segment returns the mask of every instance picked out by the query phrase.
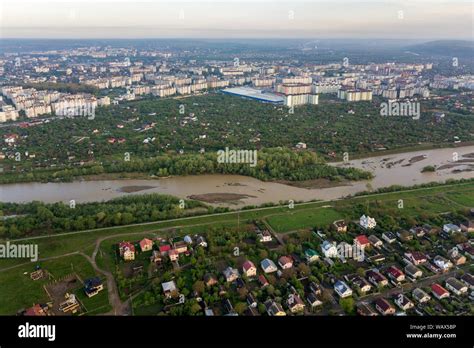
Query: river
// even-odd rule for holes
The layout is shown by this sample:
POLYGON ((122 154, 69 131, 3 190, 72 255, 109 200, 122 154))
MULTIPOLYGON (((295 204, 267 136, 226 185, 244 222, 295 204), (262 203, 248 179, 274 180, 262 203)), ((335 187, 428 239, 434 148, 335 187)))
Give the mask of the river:
POLYGON ((129 179, 121 180, 77 181, 69 183, 25 183, 0 185, 0 200, 4 202, 23 202, 37 200, 47 202, 68 201, 73 200, 78 203, 83 202, 108 200, 125 195, 149 193, 169 194, 181 198, 187 198, 192 195, 205 195, 213 193, 225 194, 243 195, 224 202, 213 202, 215 206, 241 207, 247 205, 258 205, 268 202, 276 202, 289 200, 300 201, 335 199, 366 190, 370 187, 374 189, 395 185, 409 186, 436 181, 441 182, 449 179, 474 178, 474 145, 465 147, 436 149, 373 157, 332 164, 336 166, 351 166, 371 171, 375 176, 372 180, 356 182, 347 185, 323 188, 301 188, 273 182, 263 182, 254 178, 235 175, 209 175, 174 177, 162 179, 136 180, 129 179), (436 172, 421 173, 422 167, 433 165, 439 168, 436 172))

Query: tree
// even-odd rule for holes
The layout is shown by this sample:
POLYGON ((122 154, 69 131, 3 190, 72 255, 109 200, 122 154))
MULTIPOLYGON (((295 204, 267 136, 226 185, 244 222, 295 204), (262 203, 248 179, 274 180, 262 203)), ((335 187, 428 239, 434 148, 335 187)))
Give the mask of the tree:
POLYGON ((235 311, 240 315, 242 315, 245 311, 247 308, 247 304, 243 302, 238 302, 234 307, 235 311))
POLYGON ((200 294, 204 293, 205 289, 205 283, 203 281, 199 280, 193 284, 193 290, 200 294))
POLYGON ((309 276, 311 273, 310 267, 304 263, 300 263, 298 267, 298 269, 301 275, 304 276, 309 276))
POLYGON ((340 305, 345 312, 350 315, 354 314, 355 310, 355 307, 354 300, 352 297, 348 297, 346 298, 340 299, 339 302, 340 305))

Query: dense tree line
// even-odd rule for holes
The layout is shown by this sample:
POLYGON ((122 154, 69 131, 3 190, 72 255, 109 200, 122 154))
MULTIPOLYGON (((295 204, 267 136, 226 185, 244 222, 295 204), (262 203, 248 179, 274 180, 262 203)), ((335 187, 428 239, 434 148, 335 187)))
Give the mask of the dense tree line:
POLYGON ((86 166, 79 168, 75 168, 59 170, 35 171, 24 173, 5 175, 0 178, 0 183, 7 183, 25 181, 69 181, 78 176, 84 175, 108 173, 130 173, 137 172, 162 177, 174 175, 221 174, 236 174, 250 176, 263 180, 282 180, 297 181, 324 178, 332 180, 359 180, 371 178, 371 173, 355 168, 341 168, 328 165, 313 152, 307 151, 296 152, 289 149, 275 148, 258 151, 256 167, 251 166, 247 163, 218 163, 217 152, 201 154, 165 154, 150 158, 138 158, 131 156, 130 161, 118 160, 110 162, 105 162, 100 165, 86 166))
POLYGON ((61 203, 48 204, 36 201, 28 203, 0 203, 0 213, 2 217, 0 228, 0 238, 16 238, 31 235, 73 231, 123 225, 168 219, 223 210, 219 208, 214 209, 196 201, 188 200, 184 201, 184 208, 180 207, 180 200, 174 196, 155 194, 146 194, 144 195, 132 195, 118 198, 105 202, 98 202, 77 204, 73 207, 67 204, 61 203))

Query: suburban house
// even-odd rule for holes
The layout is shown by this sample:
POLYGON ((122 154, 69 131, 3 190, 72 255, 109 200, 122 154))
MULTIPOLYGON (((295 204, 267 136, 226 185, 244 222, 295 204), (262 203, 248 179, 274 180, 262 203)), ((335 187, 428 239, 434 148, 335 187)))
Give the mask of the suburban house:
POLYGON ((208 244, 204 237, 200 236, 199 235, 196 239, 196 245, 206 248, 207 248, 208 244))
POLYGON ((119 252, 121 257, 126 261, 131 261, 135 259, 135 248, 133 244, 132 243, 123 241, 124 242, 119 243, 119 252))
POLYGON ((465 293, 467 293, 468 289, 466 285, 462 282, 454 277, 451 277, 446 280, 446 288, 450 291, 454 292, 457 295, 461 295, 465 293))
POLYGON ((160 252, 163 256, 168 254, 168 253, 171 249, 171 245, 167 244, 163 244, 159 246, 159 250, 160 252))
POLYGON ((333 258, 337 257, 338 251, 335 245, 331 243, 328 241, 324 241, 321 246, 322 251, 326 258, 333 258))
POLYGON ((258 280, 262 287, 265 287, 269 285, 269 283, 267 279, 266 279, 264 275, 259 275, 258 278, 258 280))
POLYGON ((440 285, 436 283, 435 283, 431 285, 431 289, 434 296, 438 299, 442 299, 446 298, 450 296, 449 292, 445 288, 440 285))
POLYGON ((322 292, 321 286, 315 282, 313 281, 309 283, 309 287, 310 291, 314 293, 316 295, 320 295, 322 292))
POLYGON ((348 297, 352 295, 352 290, 345 282, 338 280, 334 285, 334 289, 337 294, 342 298, 348 297))
POLYGON ((227 282, 232 282, 236 280, 239 276, 239 273, 237 269, 231 267, 227 267, 223 272, 225 278, 227 282))
POLYGON ((443 225, 443 231, 450 234, 457 232, 461 232, 461 228, 458 226, 454 224, 448 223, 450 224, 447 224, 443 225))
POLYGON ((162 262, 162 257, 161 253, 157 250, 153 250, 152 255, 150 258, 150 261, 153 263, 158 264, 162 262))
POLYGON ((213 286, 214 285, 218 283, 217 277, 214 275, 210 273, 206 273, 203 277, 203 280, 207 287, 213 286))
POLYGON ((431 297, 423 290, 419 288, 415 288, 412 293, 412 295, 415 300, 420 303, 425 303, 431 300, 431 297))
POLYGON ((257 272, 257 270, 254 264, 250 260, 246 260, 243 265, 242 267, 243 269, 243 273, 248 277, 252 277, 256 276, 257 272))
POLYGON ((394 233, 390 232, 386 232, 382 233, 382 238, 390 244, 396 241, 396 237, 394 233))
POLYGON ((369 281, 377 287, 382 286, 386 286, 388 283, 388 281, 386 277, 381 274, 381 273, 374 269, 375 270, 369 270, 366 272, 366 276, 369 281))
POLYGON ((424 263, 428 260, 427 259, 424 253, 416 251, 411 252, 405 253, 405 258, 414 265, 416 266, 424 263))
POLYGON ((310 263, 319 260, 320 256, 319 255, 315 250, 311 249, 306 249, 305 252, 305 256, 306 260, 310 263))
POLYGON ((267 258, 261 261, 261 267, 265 273, 272 273, 277 271, 278 270, 277 267, 273 261, 267 258))
POLYGON ((172 249, 168 251, 168 255, 171 261, 173 262, 178 260, 179 258, 179 252, 176 250, 174 249, 172 249))
POLYGON ((186 243, 186 242, 181 240, 174 243, 173 244, 173 249, 176 250, 179 254, 187 252, 188 248, 188 243, 186 243))
POLYGON ((175 282, 173 280, 171 281, 162 283, 162 288, 164 293, 167 298, 173 297, 177 292, 177 290, 175 282))
POLYGON ((304 302, 302 300, 298 294, 291 294, 288 296, 287 303, 288 307, 291 312, 294 313, 300 312, 304 310, 305 306, 304 302))
POLYGON ((324 303, 320 300, 319 300, 317 296, 313 293, 309 293, 307 297, 306 298, 307 302, 311 305, 310 306, 314 308, 315 307, 322 305, 324 303))
POLYGON ((394 266, 390 266, 387 270, 387 272, 388 276, 396 282, 399 283, 404 281, 405 279, 405 275, 401 270, 394 266))
POLYGON ((423 273, 422 272, 419 268, 410 263, 404 269, 406 275, 414 279, 421 277, 423 273))
POLYGON ((474 277, 469 273, 465 273, 460 279, 463 283, 467 285, 470 290, 474 290, 474 277))
POLYGON ((370 235, 368 238, 368 239, 373 246, 377 248, 381 248, 383 244, 382 240, 380 239, 375 235, 370 235))
POLYGON ((453 266, 453 264, 447 259, 439 255, 436 255, 433 260, 434 264, 444 272, 445 272, 452 268, 453 266))
POLYGON ((347 232, 347 224, 343 221, 345 220, 338 220, 333 222, 333 225, 336 231, 342 233, 347 232))
POLYGON ((439 231, 440 230, 436 227, 432 227, 432 226, 428 224, 424 224, 422 227, 426 235, 427 234, 433 235, 438 233, 439 231))
POLYGON ((226 300, 223 300, 222 304, 225 309, 227 313, 227 315, 234 315, 236 314, 233 306, 231 301, 228 299, 224 299, 226 300))
POLYGON ((359 249, 364 249, 371 244, 369 240, 366 235, 360 235, 354 238, 354 244, 355 246, 361 248, 359 249))
POLYGON ((460 265, 465 264, 467 260, 465 256, 460 253, 459 252, 457 248, 453 248, 448 252, 448 256, 451 261, 456 265, 460 265))
POLYGON ((473 258, 474 260, 474 247, 469 243, 471 242, 464 242, 466 243, 461 243, 456 245, 457 249, 461 251, 472 260, 473 258))
POLYGON ((286 316, 286 314, 281 305, 273 300, 272 299, 268 299, 264 304, 268 315, 271 316, 286 316))
POLYGON ((468 220, 467 221, 463 221, 460 225, 461 230, 464 232, 474 232, 474 221, 468 220))
POLYGON ((253 308, 257 307, 257 302, 255 298, 252 294, 252 293, 249 292, 246 297, 247 303, 250 307, 255 307, 253 308))
POLYGON ((417 227, 413 227, 408 231, 411 233, 415 236, 418 237, 422 237, 424 236, 426 232, 424 228, 420 226, 415 226, 417 227))
POLYGON ((394 314, 396 310, 395 309, 386 299, 382 298, 377 298, 374 302, 375 308, 383 315, 390 315, 394 314))
POLYGON ((259 232, 257 234, 257 239, 261 242, 265 243, 266 242, 270 242, 272 241, 272 237, 271 233, 267 230, 263 230, 265 231, 259 232))
POLYGON ((104 289, 104 287, 102 281, 97 277, 93 277, 95 278, 90 278, 85 280, 84 283, 84 289, 85 293, 89 298, 94 296, 104 289))
POLYGON ((376 221, 375 219, 370 217, 371 216, 362 215, 360 218, 359 223, 362 228, 367 229, 372 229, 376 227, 376 221))
POLYGON ((23 313, 24 316, 46 316, 48 311, 48 307, 49 306, 45 305, 36 304, 31 307, 25 310, 23 313))
POLYGON ((394 301, 397 306, 402 310, 405 311, 414 307, 414 303, 413 302, 409 300, 409 298, 402 293, 401 293, 394 296, 394 301))
POLYGON ((293 267, 293 261, 291 257, 285 256, 281 256, 278 261, 279 266, 283 269, 288 269, 293 267))
POLYGON ((139 242, 140 247, 142 252, 144 252, 152 250, 153 246, 153 241, 149 239, 145 238, 139 242))
POLYGON ((346 279, 352 283, 360 292, 364 294, 371 290, 372 287, 368 281, 364 278, 358 275, 353 275, 351 276, 346 276, 346 279))
POLYGON ((362 316, 377 316, 378 314, 377 312, 373 310, 371 306, 366 302, 362 302, 357 305, 357 313, 362 316))

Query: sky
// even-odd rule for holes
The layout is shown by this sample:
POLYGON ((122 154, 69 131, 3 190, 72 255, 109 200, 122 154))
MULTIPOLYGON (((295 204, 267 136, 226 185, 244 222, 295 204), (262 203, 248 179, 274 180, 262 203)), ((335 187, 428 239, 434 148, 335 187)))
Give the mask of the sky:
POLYGON ((282 38, 308 38, 411 39, 474 39, 474 1, 468 0, 263 0, 64 0, 0 0, 0 37, 7 38, 282 38))

